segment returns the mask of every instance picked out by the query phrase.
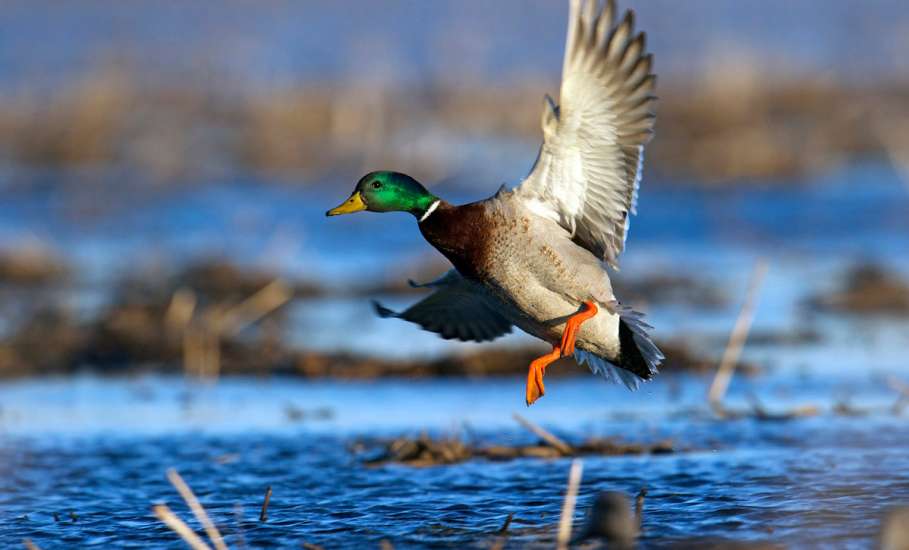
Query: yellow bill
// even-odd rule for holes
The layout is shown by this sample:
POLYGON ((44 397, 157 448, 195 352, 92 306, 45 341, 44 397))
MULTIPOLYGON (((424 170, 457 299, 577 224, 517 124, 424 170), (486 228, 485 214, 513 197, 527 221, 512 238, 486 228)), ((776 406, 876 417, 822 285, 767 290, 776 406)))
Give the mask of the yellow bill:
POLYGON ((363 200, 359 190, 350 196, 351 197, 337 207, 330 210, 325 214, 328 216, 333 216, 352 213, 362 211, 367 209, 367 206, 363 200))

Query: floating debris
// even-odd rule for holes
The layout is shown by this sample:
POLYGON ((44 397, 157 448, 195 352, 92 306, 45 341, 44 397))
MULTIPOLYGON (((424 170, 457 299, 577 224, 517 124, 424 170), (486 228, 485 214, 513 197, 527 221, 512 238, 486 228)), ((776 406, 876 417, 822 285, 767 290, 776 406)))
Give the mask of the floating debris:
POLYGON ((465 461, 475 456, 475 451, 457 439, 432 439, 425 435, 415 439, 405 438, 398 438, 385 443, 381 453, 364 461, 368 465, 380 465, 388 463, 399 463, 418 467, 457 463, 465 461))
POLYGON ((381 448, 380 452, 364 461, 369 467, 395 463, 418 467, 434 466, 458 463, 474 459, 484 459, 492 461, 503 461, 526 458, 554 459, 577 456, 619 456, 653 454, 669 454, 678 452, 672 440, 665 440, 654 443, 628 443, 609 438, 592 438, 571 447, 571 453, 565 453, 547 444, 470 446, 457 439, 433 439, 424 436, 417 438, 399 438, 389 441, 362 445, 368 448, 378 444, 381 448))
POLYGON ((416 438, 404 437, 387 440, 357 441, 351 447, 351 451, 359 454, 373 453, 363 461, 368 466, 378 466, 388 464, 401 464, 417 467, 434 466, 459 463, 474 459, 483 459, 493 461, 503 461, 525 458, 555 459, 567 457, 596 456, 654 455, 675 453, 677 449, 671 440, 664 440, 653 443, 625 443, 612 438, 589 438, 578 444, 570 444, 515 413, 514 418, 524 427, 541 439, 539 443, 523 445, 511 445, 493 444, 479 445, 469 444, 456 437, 436 438, 423 434, 416 438), (373 451, 378 446, 378 452, 373 451))

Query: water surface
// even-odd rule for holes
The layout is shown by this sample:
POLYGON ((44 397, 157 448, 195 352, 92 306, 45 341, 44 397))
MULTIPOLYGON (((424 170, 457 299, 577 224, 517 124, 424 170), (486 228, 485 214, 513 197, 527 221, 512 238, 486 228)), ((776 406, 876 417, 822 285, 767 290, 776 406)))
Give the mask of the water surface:
POLYGON ((44 548, 97 546, 180 547, 181 543, 149 513, 152 503, 165 502, 188 521, 191 516, 163 475, 170 466, 180 470, 234 546, 297 547, 304 541, 335 548, 371 546, 386 538, 400 548, 488 546, 507 513, 515 514, 509 546, 551 545, 568 470, 568 460, 478 461, 421 469, 395 465, 367 468, 349 445, 358 438, 420 433, 454 434, 488 443, 529 443, 535 438, 510 420, 515 409, 570 441, 592 436, 614 436, 627 441, 673 440, 681 452, 668 456, 586 457, 577 520, 598 490, 619 490, 632 494, 647 486, 643 547, 663 547, 668 541, 707 537, 781 541, 795 548, 867 547, 888 507, 909 501, 909 423, 888 411, 895 397, 878 376, 813 373, 737 380, 729 403, 743 407, 749 394, 756 393, 768 409, 779 411, 806 403, 821 406, 822 415, 780 423, 749 419, 718 421, 706 414, 703 404, 704 379, 668 375, 634 393, 587 378, 550 379, 545 398, 528 411, 522 407, 522 380, 444 381, 310 382, 294 379, 226 379, 212 386, 166 377, 21 381, 0 386, 0 472, 0 540, 12 543, 29 536, 44 548), (864 417, 834 416, 829 409, 847 387, 852 406, 865 412, 864 417), (274 488, 267 523, 258 522, 258 511, 266 486, 274 488))

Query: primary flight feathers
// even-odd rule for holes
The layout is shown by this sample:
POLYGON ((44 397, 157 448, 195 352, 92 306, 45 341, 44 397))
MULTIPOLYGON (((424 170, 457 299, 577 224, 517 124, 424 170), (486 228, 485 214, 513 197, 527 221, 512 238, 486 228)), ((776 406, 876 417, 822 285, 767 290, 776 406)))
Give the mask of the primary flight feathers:
POLYGON ((570 232, 576 242, 616 268, 618 256, 623 250, 629 224, 629 215, 634 213, 643 160, 643 147, 652 136, 655 116, 653 112, 655 77, 652 73, 652 55, 646 54, 645 33, 634 34, 634 13, 629 11, 618 25, 614 25, 615 3, 610 0, 601 7, 597 1, 572 0, 571 4, 559 104, 555 105, 549 98, 545 101, 542 122, 544 140, 537 160, 531 172, 517 190, 529 200, 540 213, 552 217, 570 232))

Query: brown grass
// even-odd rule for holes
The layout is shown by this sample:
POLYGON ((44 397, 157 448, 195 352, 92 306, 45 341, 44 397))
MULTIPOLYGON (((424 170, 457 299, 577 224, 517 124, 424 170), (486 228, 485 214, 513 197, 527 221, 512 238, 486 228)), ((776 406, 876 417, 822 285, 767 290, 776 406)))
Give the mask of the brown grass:
MULTIPOLYGON (((151 86, 141 84, 134 69, 120 65, 101 67, 78 82, 50 94, 25 93, 0 97, 0 145, 15 165, 68 168, 107 166, 126 168, 137 178, 171 182, 206 175, 252 170, 288 180, 314 180, 328 173, 354 174, 379 166, 414 172, 431 181, 462 169, 455 142, 484 138, 516 138, 528 141, 528 166, 535 152, 532 143, 540 139, 539 115, 543 93, 555 93, 551 82, 535 78, 503 85, 480 82, 451 88, 431 83, 406 91, 373 86, 360 88, 328 82, 243 93, 222 82, 174 78, 151 86), (436 147, 428 136, 444 136, 436 147)), ((889 159, 899 166, 907 166, 905 145, 887 137, 905 134, 909 121, 904 99, 909 91, 909 83, 876 86, 873 90, 846 86, 810 76, 799 80, 741 79, 720 72, 700 84, 659 88, 657 135, 648 152, 648 166, 653 172, 706 184, 803 176, 869 155, 889 159)))

